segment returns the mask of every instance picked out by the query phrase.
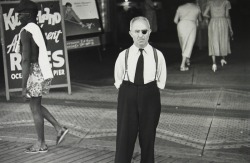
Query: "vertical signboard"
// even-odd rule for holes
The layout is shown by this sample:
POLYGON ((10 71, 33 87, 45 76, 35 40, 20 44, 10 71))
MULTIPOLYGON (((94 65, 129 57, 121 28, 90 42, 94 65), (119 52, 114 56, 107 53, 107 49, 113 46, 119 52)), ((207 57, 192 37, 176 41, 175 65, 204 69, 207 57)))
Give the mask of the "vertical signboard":
MULTIPOLYGON (((45 1, 34 1, 37 3, 39 10, 37 18, 38 25, 42 28, 45 33, 47 44, 47 53, 49 57, 54 77, 52 81, 52 88, 59 87, 68 87, 68 92, 71 93, 70 80, 68 64, 68 59, 66 47, 65 31, 61 15, 61 0, 47 0, 45 1)), ((14 11, 19 2, 4 2, 0 3, 1 27, 1 40, 3 52, 5 79, 6 93, 7 101, 9 98, 9 92, 21 91, 22 75, 22 70, 21 63, 22 57, 20 53, 15 53, 14 50, 17 44, 18 35, 21 28, 21 24, 18 20, 18 14, 14 11)))

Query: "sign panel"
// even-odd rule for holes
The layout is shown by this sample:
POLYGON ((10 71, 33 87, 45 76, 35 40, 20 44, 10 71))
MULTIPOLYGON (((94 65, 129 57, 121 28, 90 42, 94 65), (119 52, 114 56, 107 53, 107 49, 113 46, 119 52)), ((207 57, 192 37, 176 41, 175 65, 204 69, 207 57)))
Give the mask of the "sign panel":
MULTIPOLYGON (((61 5, 59 0, 35 1, 39 8, 37 19, 38 25, 42 28, 45 33, 47 44, 47 51, 54 76, 54 78, 52 81, 52 87, 61 87, 58 85, 65 86, 70 83, 68 68, 68 64, 67 51, 65 47, 66 43, 65 38, 62 27, 62 19, 60 9, 61 5)), ((7 86, 9 90, 21 88, 22 78, 22 72, 21 62, 22 58, 21 54, 13 52, 17 44, 18 35, 21 28, 21 24, 18 20, 18 15, 15 11, 15 8, 18 4, 18 2, 2 2, 0 7, 1 11, 1 27, 2 41, 3 51, 5 66, 5 78, 7 78, 6 82, 8 82, 7 86)))
POLYGON ((101 45, 100 38, 98 37, 92 37, 90 38, 86 38, 82 39, 72 40, 67 41, 67 48, 68 50, 82 48, 95 46, 99 46, 101 45))
POLYGON ((64 18, 65 22, 66 36, 71 36, 89 34, 101 33, 102 31, 102 27, 100 19, 96 2, 96 0, 62 0, 64 18))

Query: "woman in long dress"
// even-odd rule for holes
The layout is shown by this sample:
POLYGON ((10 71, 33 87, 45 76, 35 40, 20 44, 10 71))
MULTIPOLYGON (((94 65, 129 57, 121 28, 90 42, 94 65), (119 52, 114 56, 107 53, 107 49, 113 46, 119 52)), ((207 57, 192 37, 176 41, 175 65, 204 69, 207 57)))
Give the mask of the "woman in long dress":
POLYGON ((174 21, 177 25, 177 29, 178 35, 179 40, 182 51, 182 61, 180 67, 180 71, 186 71, 190 69, 184 65, 187 63, 188 67, 190 64, 190 59, 194 44, 196 38, 197 24, 198 20, 201 21, 201 11, 198 5, 195 4, 193 0, 190 0, 190 3, 186 3, 178 7, 174 20, 174 21))
POLYGON ((233 31, 231 26, 231 22, 229 12, 230 8, 231 10, 231 5, 229 1, 227 0, 210 0, 208 3, 203 15, 205 17, 210 18, 210 21, 208 27, 208 36, 209 40, 208 44, 209 48, 209 56, 211 56, 213 61, 212 70, 215 72, 217 70, 216 59, 218 56, 222 57, 221 62, 222 67, 223 65, 227 64, 226 60, 225 59, 226 56, 231 53, 230 44, 230 35, 232 36, 233 35, 233 31))

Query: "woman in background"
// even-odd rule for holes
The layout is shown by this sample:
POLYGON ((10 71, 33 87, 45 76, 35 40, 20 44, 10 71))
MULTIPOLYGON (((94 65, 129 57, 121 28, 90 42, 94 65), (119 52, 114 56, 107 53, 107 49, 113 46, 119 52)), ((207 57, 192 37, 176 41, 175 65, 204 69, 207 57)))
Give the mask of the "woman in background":
POLYGON ((190 59, 192 51, 196 37, 196 35, 198 20, 201 21, 201 11, 199 7, 195 2, 195 0, 189 0, 184 4, 178 7, 174 20, 174 21, 177 25, 177 29, 178 35, 179 40, 182 51, 182 61, 180 67, 180 71, 186 71, 190 69, 186 67, 185 62, 189 67, 190 65, 190 59))
POLYGON ((231 22, 229 12, 230 8, 231 10, 231 5, 229 1, 227 0, 210 0, 208 3, 203 15, 205 17, 210 18, 210 21, 208 27, 208 35, 209 43, 208 41, 209 51, 209 56, 212 56, 213 65, 212 66, 212 70, 215 72, 217 70, 216 59, 218 56, 222 57, 221 61, 221 65, 227 64, 226 60, 225 59, 226 56, 231 53, 229 38, 230 38, 229 33, 230 31, 230 35, 233 36, 233 31, 231 26, 231 22))
POLYGON ((157 16, 156 11, 157 7, 156 3, 155 3, 151 0, 145 0, 144 5, 144 14, 145 16, 148 20, 150 24, 151 30, 153 32, 157 32, 158 25, 157 22, 157 16))

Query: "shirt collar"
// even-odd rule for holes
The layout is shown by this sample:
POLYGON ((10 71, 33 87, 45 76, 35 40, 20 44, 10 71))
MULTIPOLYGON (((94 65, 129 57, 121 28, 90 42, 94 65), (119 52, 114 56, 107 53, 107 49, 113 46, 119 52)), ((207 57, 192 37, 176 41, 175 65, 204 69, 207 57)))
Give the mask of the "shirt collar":
MULTIPOLYGON (((142 52, 146 52, 143 54, 149 54, 151 49, 152 49, 152 46, 150 44, 146 44, 148 45, 144 48, 143 47, 144 51, 142 52)), ((132 51, 140 53, 139 52, 139 48, 137 47, 133 44, 130 48, 132 51)))

